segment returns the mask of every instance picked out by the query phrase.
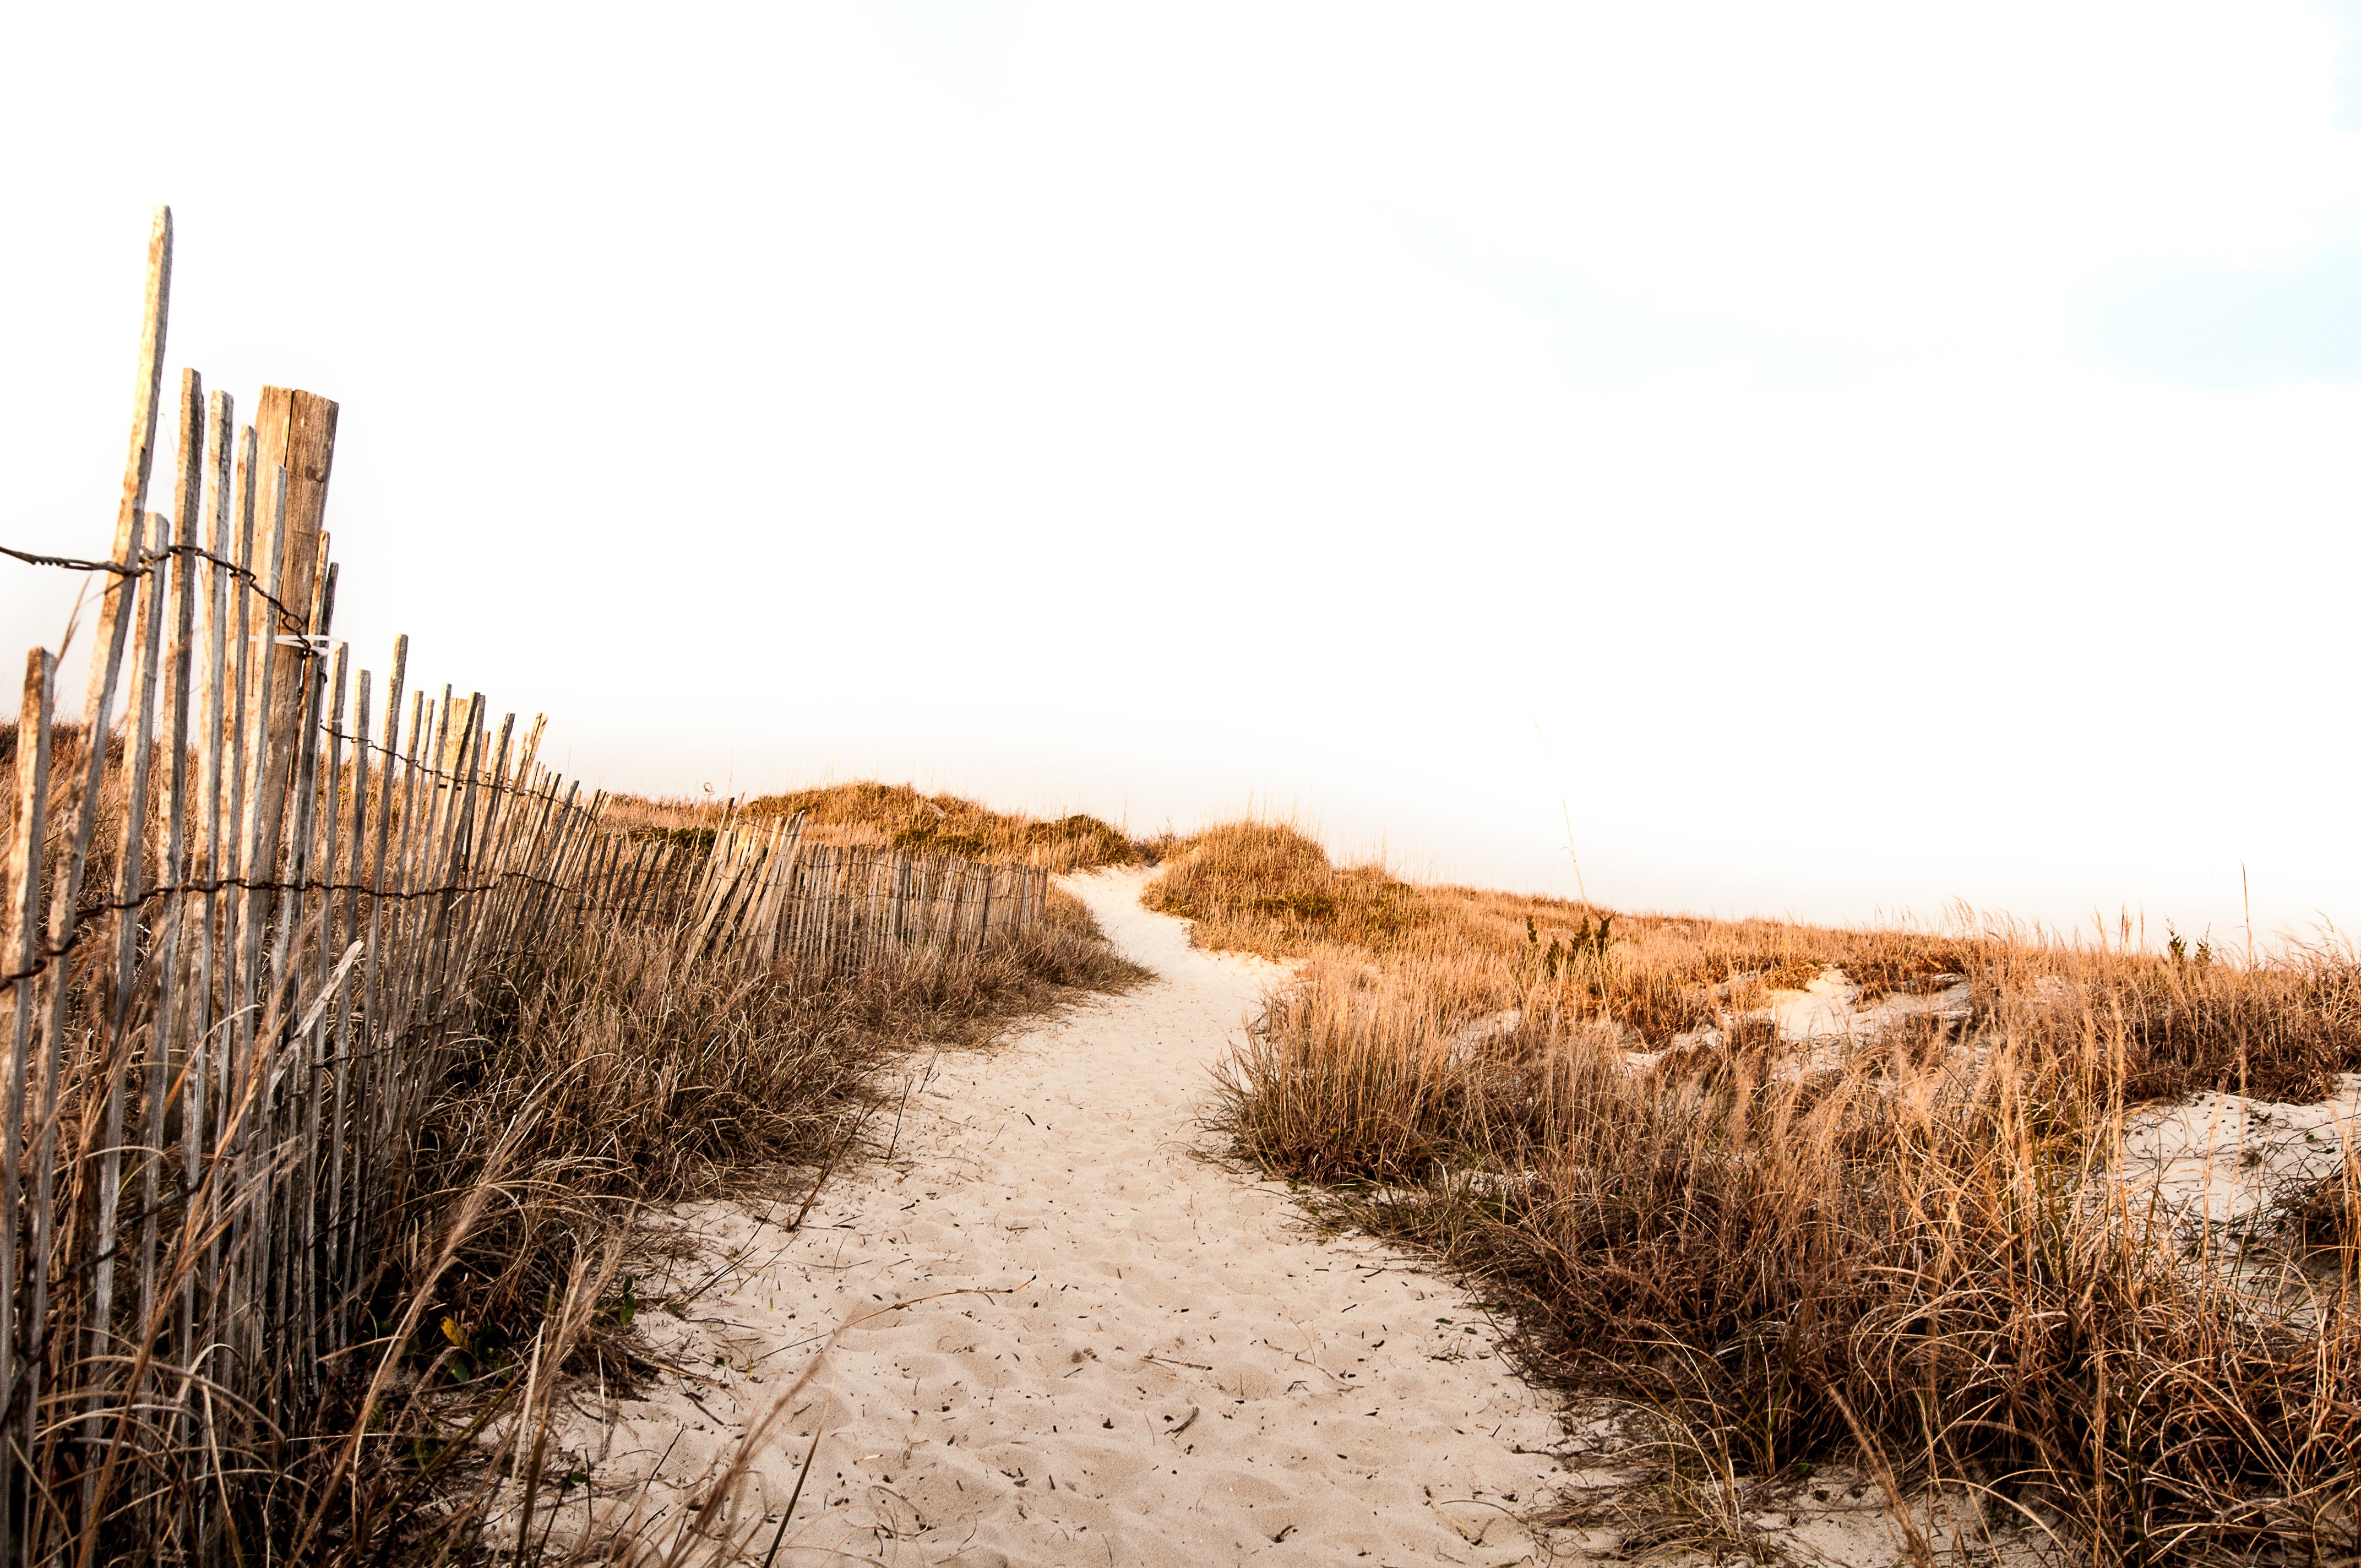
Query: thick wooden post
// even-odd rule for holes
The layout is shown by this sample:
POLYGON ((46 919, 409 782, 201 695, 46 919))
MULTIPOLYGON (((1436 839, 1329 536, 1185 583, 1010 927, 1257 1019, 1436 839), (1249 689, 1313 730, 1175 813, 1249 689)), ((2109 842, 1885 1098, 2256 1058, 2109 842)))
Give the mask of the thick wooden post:
POLYGON ((310 622, 322 584, 322 526, 333 455, 337 405, 313 393, 267 386, 261 392, 257 418, 255 473, 284 483, 283 511, 275 512, 272 568, 263 574, 264 587, 284 609, 264 603, 257 606, 262 624, 255 641, 263 673, 260 686, 269 694, 256 755, 258 835, 242 870, 246 876, 265 881, 279 875, 283 806, 294 786, 302 726, 313 683, 308 676, 309 650, 301 641, 280 642, 280 638, 300 639, 316 630, 310 622))
MULTIPOLYGON (((338 405, 314 393, 267 386, 261 391, 256 423, 258 473, 268 475, 282 464, 287 471, 284 557, 279 582, 269 589, 300 621, 313 603, 323 564, 321 540, 335 443, 338 405)), ((290 743, 305 703, 307 688, 298 673, 305 651, 275 642, 277 637, 313 631, 309 624, 293 624, 264 607, 272 625, 263 645, 271 648, 275 667, 274 697, 269 732, 274 755, 290 743)))

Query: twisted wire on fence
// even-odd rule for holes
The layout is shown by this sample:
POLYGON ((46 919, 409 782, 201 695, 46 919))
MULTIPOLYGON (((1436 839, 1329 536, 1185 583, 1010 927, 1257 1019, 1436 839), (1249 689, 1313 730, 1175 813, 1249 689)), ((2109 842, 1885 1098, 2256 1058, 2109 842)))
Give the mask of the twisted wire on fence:
POLYGON ((897 947, 963 948, 1041 917, 1046 872, 895 851, 804 845, 802 818, 725 827, 707 848, 610 830, 602 807, 538 762, 542 721, 492 720, 484 696, 407 690, 405 638, 381 690, 331 637, 336 576, 322 524, 336 408, 313 394, 265 388, 258 423, 239 427, 230 398, 181 373, 175 522, 148 509, 170 269, 170 215, 159 214, 126 482, 110 561, 5 553, 34 565, 107 573, 80 736, 61 730, 53 653, 28 653, 13 739, 14 784, 0 812, 0 1014, 9 1029, 0 1164, 0 1540, 13 1562, 43 1562, 94 1533, 142 1556, 216 1556, 224 1517, 320 1396, 326 1360, 358 1344, 440 1061, 464 1031, 487 962, 560 936, 591 916, 656 923, 699 954, 852 968, 897 947))

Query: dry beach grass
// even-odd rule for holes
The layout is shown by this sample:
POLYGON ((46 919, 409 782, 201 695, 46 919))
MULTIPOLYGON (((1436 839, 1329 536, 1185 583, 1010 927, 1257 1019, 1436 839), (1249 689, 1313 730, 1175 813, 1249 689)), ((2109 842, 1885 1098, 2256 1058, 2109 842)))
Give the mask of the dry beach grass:
POLYGON ((1684 1541, 1721 1551, 1770 1551, 1760 1519, 1809 1493, 1815 1468, 1845 1462, 1919 1501, 1904 1546, 1927 1553, 1937 1499, 1951 1537, 1975 1519, 2077 1562, 2340 1561, 2361 1551, 2361 1259, 2353 1244, 2361 1167, 2344 1157, 2231 1228, 2143 1199, 2114 1162, 2144 1102, 2208 1089, 2317 1099, 2361 1063, 2361 967, 2330 948, 2236 962, 2211 950, 2157 953, 2000 926, 1935 933, 1636 916, 1563 903, 1404 883, 1374 867, 1337 868, 1304 836, 1275 824, 1235 824, 1177 845, 1150 905, 1195 918, 1201 942, 1308 959, 1225 1071, 1220 1122, 1249 1161, 1324 1187, 1337 1214, 1431 1247, 1520 1302, 1536 1367, 1655 1420, 1652 1495, 1614 1502, 1629 1548, 1684 1541), (1799 1042, 1773 1025, 1763 1005, 1833 967, 1872 1000, 1908 998, 1875 1034, 1799 1042))

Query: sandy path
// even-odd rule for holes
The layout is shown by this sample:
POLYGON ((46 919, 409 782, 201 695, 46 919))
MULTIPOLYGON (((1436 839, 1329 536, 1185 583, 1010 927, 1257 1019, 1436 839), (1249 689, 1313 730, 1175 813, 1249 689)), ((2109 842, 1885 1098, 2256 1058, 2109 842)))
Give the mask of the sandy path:
POLYGON ((1498 1358, 1493 1326, 1465 1293, 1366 1240, 1323 1242, 1296 1224, 1286 1193, 1191 1157, 1212 1064, 1277 970, 1257 960, 1190 950, 1183 924, 1138 907, 1139 874, 1104 873, 1074 883, 1117 945, 1163 978, 1124 997, 1098 998, 991 1051, 943 1057, 908 1107, 891 1167, 837 1179, 797 1234, 730 1203, 681 1212, 697 1234, 750 1254, 679 1317, 652 1311, 641 1319, 658 1348, 697 1376, 664 1379, 577 1440, 605 1505, 646 1485, 645 1509, 678 1518, 702 1474, 798 1370, 813 1336, 869 1308, 969 1286, 1021 1291, 935 1300, 874 1319, 838 1343, 820 1380, 765 1445, 750 1503, 775 1520, 822 1410, 827 1431, 778 1563, 800 1565, 856 1559, 899 1564, 1515 1563, 1535 1556, 1512 1516, 1571 1477, 1544 1452, 1558 1437, 1551 1409, 1498 1358))

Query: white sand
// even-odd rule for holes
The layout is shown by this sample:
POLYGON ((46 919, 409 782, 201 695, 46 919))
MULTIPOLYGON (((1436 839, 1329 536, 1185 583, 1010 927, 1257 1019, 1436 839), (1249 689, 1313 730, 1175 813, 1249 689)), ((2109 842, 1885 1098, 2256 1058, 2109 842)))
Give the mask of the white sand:
POLYGON ((2122 1176, 2136 1196, 2149 1193, 2177 1219, 2223 1224, 2252 1215, 2301 1185, 2335 1175, 2361 1145, 2361 1074, 2341 1074, 2336 1091, 2325 1102, 2306 1105, 2246 1099, 2233 1094, 2201 1093, 2176 1106, 2144 1113, 2129 1121, 2125 1131, 2122 1176))
POLYGON ((738 1522, 761 1555, 789 1493, 816 1421, 826 1431, 778 1563, 801 1566, 853 1558, 895 1564, 1517 1563, 1543 1558, 1515 1516, 1580 1480, 1543 1451, 1563 1442, 1553 1403, 1521 1384, 1496 1353, 1497 1329, 1466 1293, 1367 1240, 1323 1241, 1300 1225, 1285 1191, 1197 1158, 1211 1066, 1279 970, 1256 959, 1190 950, 1184 924, 1140 909, 1137 873, 1075 879, 1112 938, 1163 978, 1122 997, 1099 998, 989 1051, 943 1056, 908 1106, 891 1166, 835 1179, 797 1234, 734 1204, 701 1204, 680 1216, 708 1245, 752 1251, 685 1312, 642 1316, 651 1341, 684 1370, 564 1435, 587 1462, 602 1511, 644 1489, 644 1515, 678 1520, 743 1428, 796 1376, 815 1336, 886 1304, 968 1287, 1015 1293, 949 1297, 875 1318, 841 1340, 762 1450, 738 1522))
POLYGON ((1866 1007, 1859 1006, 1860 990, 1839 970, 1830 968, 1798 990, 1773 989, 1766 1011, 1786 1040, 1805 1042, 1873 1038, 1887 1028, 1915 1015, 1929 1014, 1948 1020, 1963 1020, 1970 1016, 1971 988, 1963 981, 1957 981, 1942 992, 1925 994, 1894 992, 1866 1007))

